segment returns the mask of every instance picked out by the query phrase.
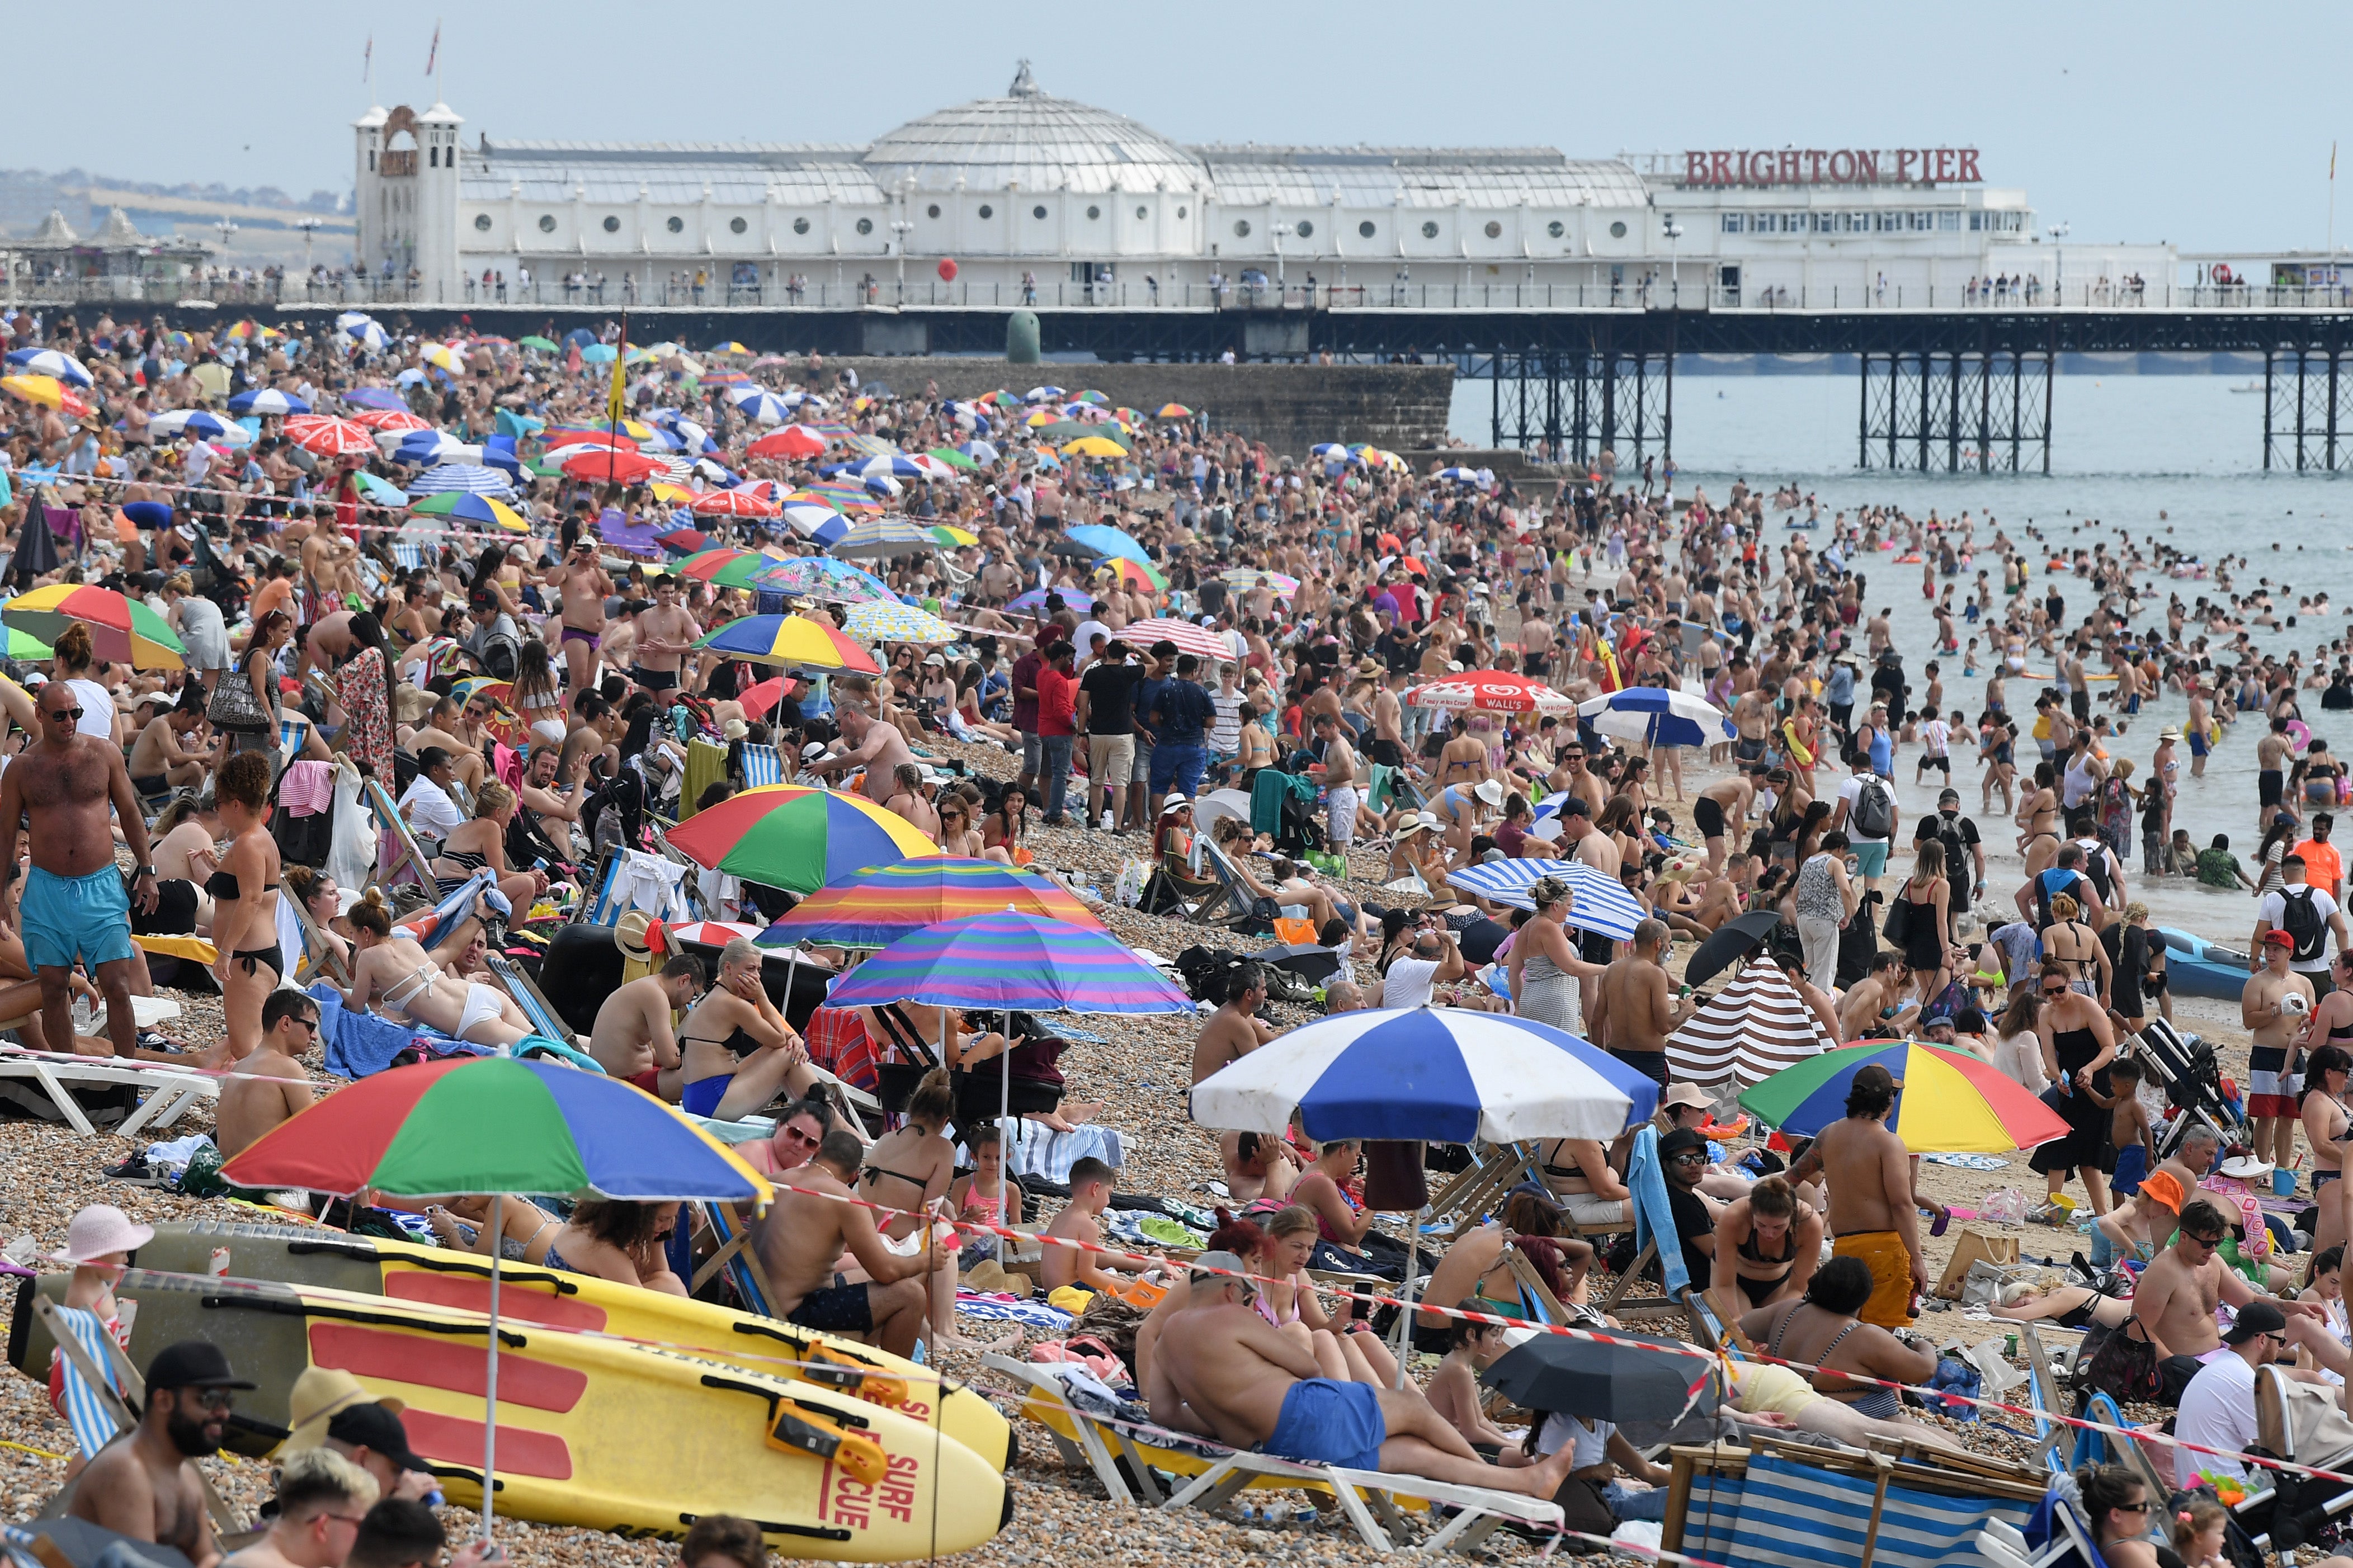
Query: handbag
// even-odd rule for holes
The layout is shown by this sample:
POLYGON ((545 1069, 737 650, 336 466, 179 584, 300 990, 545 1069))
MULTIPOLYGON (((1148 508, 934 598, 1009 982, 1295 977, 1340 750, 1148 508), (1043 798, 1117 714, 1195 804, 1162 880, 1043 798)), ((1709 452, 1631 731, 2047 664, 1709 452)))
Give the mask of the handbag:
POLYGON ((217 728, 245 732, 267 732, 276 725, 275 716, 261 706, 249 679, 242 670, 231 670, 218 680, 206 705, 206 718, 217 728))
POLYGON ((2128 1319, 2123 1326, 2104 1337, 2085 1365, 2079 1381, 2091 1391, 2108 1394, 2121 1405, 2153 1400, 2161 1390, 2163 1379, 2155 1345, 2143 1333, 2137 1319, 2128 1319))
POLYGON ((1891 900, 1883 926, 1883 934, 1890 944, 1899 949, 1906 947, 1914 905, 1908 899, 1899 896, 1891 900))

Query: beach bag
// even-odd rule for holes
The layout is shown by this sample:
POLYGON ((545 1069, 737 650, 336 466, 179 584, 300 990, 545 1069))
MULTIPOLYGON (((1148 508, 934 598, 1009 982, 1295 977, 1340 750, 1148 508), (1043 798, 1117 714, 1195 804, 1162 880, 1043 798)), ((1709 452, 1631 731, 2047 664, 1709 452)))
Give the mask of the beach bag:
POLYGON ((1113 900, 1124 907, 1134 908, 1139 906, 1145 885, 1150 879, 1150 868, 1140 860, 1131 858, 1124 860, 1112 890, 1113 900))
POLYGON ((259 733, 272 731, 276 722, 274 716, 260 705, 249 679, 244 678, 241 671, 232 670, 218 677, 206 706, 206 718, 217 728, 247 733, 259 733))
POLYGON ((2154 1400, 2163 1384, 2156 1347, 2144 1334, 2137 1319, 2128 1319, 2125 1324, 2101 1340, 2078 1377, 2081 1390, 2107 1394, 2120 1405, 2154 1400))
POLYGON ((1973 1271, 1973 1266, 1980 1262, 2005 1271, 2019 1265, 2021 1255, 2018 1237, 1989 1235, 1975 1229, 1964 1229, 1933 1294, 1941 1299, 1950 1300, 1962 1299, 1964 1282, 1973 1271))
POLYGON ((1905 949, 1907 944, 1914 904, 1899 891, 1890 901, 1883 928, 1886 941, 1896 949, 1905 949))

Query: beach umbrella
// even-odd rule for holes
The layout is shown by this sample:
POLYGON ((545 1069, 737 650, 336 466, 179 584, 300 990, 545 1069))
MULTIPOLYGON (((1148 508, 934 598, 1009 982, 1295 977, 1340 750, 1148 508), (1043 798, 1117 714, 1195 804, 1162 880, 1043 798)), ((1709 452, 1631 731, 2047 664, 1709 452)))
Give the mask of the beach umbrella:
POLYGON ((559 351, 559 344, 543 336, 534 334, 524 336, 517 340, 517 346, 537 352, 552 353, 559 351))
POLYGON ((25 632, 8 629, 5 658, 22 662, 47 659, 54 657, 54 648, 25 632))
POLYGON ((1198 624, 1170 617, 1163 617, 1132 623, 1116 635, 1132 647, 1147 649, 1164 639, 1175 643, 1179 653, 1188 653, 1206 660, 1230 662, 1236 658, 1232 649, 1219 634, 1198 624))
POLYGON ((391 340, 381 325, 372 319, 363 316, 358 320, 344 325, 341 330, 362 349, 379 353, 388 347, 391 340))
POLYGON ((755 385, 733 388, 727 395, 730 402, 747 418, 758 424, 772 426, 783 424, 792 416, 793 405, 766 389, 755 385))
POLYGON ((719 489, 696 494, 689 504, 690 510, 700 516, 726 516, 774 520, 781 511, 775 503, 741 489, 719 489))
POLYGON ((1580 704, 1577 712, 1599 733, 1656 745, 1699 747, 1735 738, 1735 728, 1725 714, 1697 696, 1654 687, 1638 687, 1619 690, 1580 704))
POLYGON ((234 395, 227 400, 227 406, 233 413, 260 416, 302 415, 311 413, 311 405, 302 398, 274 389, 257 389, 234 395))
POLYGON ((72 622, 87 624, 97 658, 146 669, 185 668, 185 646, 166 623, 145 605, 114 591, 84 584, 58 584, 33 590, 0 605, 0 624, 53 646, 72 622))
MULTIPOLYGON (((765 1208, 774 1194, 770 1184, 740 1158, 659 1100, 625 1081, 542 1061, 487 1057, 394 1068, 361 1080, 290 1118, 235 1157, 236 1183, 353 1195, 365 1187, 406 1197, 489 1194, 492 1200, 489 1227, 498 1235, 504 1194, 640 1201, 720 1201, 765 1208)), ((495 1494, 501 1258, 493 1249, 486 1337, 484 1452, 480 1510, 485 1540, 491 1530, 495 1494)))
POLYGON ((1173 402, 1163 405, 1155 413, 1154 416, 1161 420, 1184 420, 1193 417, 1193 411, 1185 405, 1173 402))
POLYGON ((528 521, 498 500, 489 496, 456 490, 436 493, 416 503, 411 510, 421 514, 441 516, 452 521, 493 526, 520 534, 528 534, 532 528, 528 521))
POLYGON ((997 447, 988 441, 976 439, 961 444, 956 449, 978 466, 987 466, 999 461, 1001 456, 997 447))
POLYGON ((437 429, 424 429, 401 433, 381 432, 377 438, 390 447, 388 456, 392 461, 427 467, 448 461, 469 461, 480 459, 481 448, 437 429))
POLYGON ((1073 543, 1083 547, 1099 558, 1119 557, 1134 561, 1141 564, 1151 565, 1151 558, 1141 543, 1122 530, 1103 524, 1084 524, 1066 529, 1063 537, 1073 543))
MULTIPOLYGON (((224 439, 236 440, 245 436, 242 427, 212 413, 202 410, 175 410, 157 416, 150 423, 150 433, 159 438, 186 437, 205 440, 224 439)), ((14 378, 0 382, 0 386, 7 386, 14 378)))
POLYGON ((889 516, 862 521, 852 525, 828 550, 838 558, 885 558, 915 553, 934 553, 940 547, 923 528, 903 517, 889 516))
POLYGON ((853 793, 790 785, 776 785, 747 790, 699 812, 665 836, 670 845, 697 864, 768 886, 807 895, 864 867, 941 853, 937 844, 906 821, 853 793))
POLYGON ((380 504, 399 507, 407 505, 409 499, 406 492, 373 474, 361 471, 356 476, 362 492, 367 500, 380 504))
POLYGON ((1191 1015, 1196 1009, 1187 994, 1106 931, 1083 929, 1051 917, 1002 910, 939 921, 902 938, 835 983, 828 995, 829 1006, 874 1005, 900 1000, 965 1010, 1191 1015))
POLYGON ((754 458, 777 458, 798 459, 815 457, 825 451, 828 444, 828 438, 807 425, 790 424, 760 437, 746 448, 748 455, 754 458))
POLYGON ((1348 461, 1353 455, 1351 449, 1344 444, 1333 442, 1313 445, 1309 450, 1310 456, 1327 462, 1339 463, 1348 461))
POLYGON ((667 466, 644 454, 617 447, 610 447, 596 452, 584 452, 569 458, 562 465, 562 470, 567 478, 588 482, 634 484, 665 469, 667 466))
POLYGON ((1532 712, 1558 715, 1577 710, 1576 701, 1539 680, 1516 672, 1487 669, 1455 673, 1411 689, 1405 699, 1409 705, 1455 711, 1532 712))
POLYGON ((73 386, 90 388, 94 380, 85 366, 71 353, 54 348, 35 348, 13 351, 5 355, 5 363, 10 374, 45 376, 73 386))
POLYGON ((673 563, 670 570, 674 575, 712 583, 723 572, 733 568, 736 570, 735 579, 718 584, 722 586, 750 586, 749 574, 766 563, 766 558, 755 552, 723 546, 703 550, 673 563))
POLYGON ((926 528, 924 531, 937 542, 951 549, 977 545, 978 536, 963 528, 953 524, 937 524, 926 528))
MULTIPOLYGON (((1667 1037, 1668 1075, 1675 1081, 1711 1085, 1731 1079, 1744 1087, 1757 1083, 1838 1046, 1774 960, 1761 954, 1667 1037)), ((1769 910, 1764 917, 1778 920, 1769 910)))
POLYGON ((653 436, 653 427, 635 420, 624 418, 618 421, 583 426, 560 426, 548 428, 543 433, 549 447, 579 443, 632 448, 653 436))
POLYGON ((1486 478, 1481 471, 1459 467, 1442 468, 1434 477, 1440 479, 1473 486, 1483 486, 1486 482, 1486 478))
POLYGON ((860 868, 813 893, 756 938, 763 946, 806 944, 868 950, 883 949, 925 927, 946 921, 1013 910, 1086 930, 1103 930, 1103 923, 1077 897, 1052 880, 996 861, 934 855, 860 868))
POLYGON ((969 454, 957 447, 942 447, 930 449, 925 456, 948 468, 960 470, 976 470, 979 465, 969 454))
POLYGON ((1527 889, 1547 876, 1567 883, 1572 897, 1567 924, 1621 941, 1631 940, 1635 926, 1647 917, 1642 906, 1613 878, 1581 861, 1509 858, 1496 862, 1463 868, 1448 873, 1449 883, 1489 900, 1525 910, 1535 907, 1527 889))
MULTIPOLYGON (((402 407, 384 408, 362 407, 349 416, 348 422, 374 432, 391 431, 404 433, 434 428, 429 422, 402 407)), ((347 395, 346 401, 353 401, 347 395)))
POLYGON ((409 482, 407 494, 413 499, 452 490, 464 490, 478 494, 505 497, 513 494, 513 479, 499 469, 476 464, 445 463, 427 468, 409 482))
POLYGON ((1494 1142, 1568 1137, 1609 1141, 1653 1114, 1659 1089, 1648 1077, 1575 1036, 1529 1019, 1464 1009, 1423 1007, 1350 1012, 1307 1021, 1201 1081, 1191 1091, 1191 1119, 1203 1127, 1282 1135, 1295 1114, 1309 1137, 1320 1141, 1359 1139, 1494 1142))
POLYGON ((374 456, 378 448, 375 437, 369 428, 353 421, 325 416, 304 414, 291 416, 286 422, 285 434, 295 445, 322 457, 374 456))
POLYGON ((1100 458, 1114 458, 1125 456, 1128 449, 1113 440, 1099 435, 1091 435, 1066 442, 1060 449, 1063 456, 1100 458))
MULTIPOLYGON (((915 455, 908 459, 923 476, 936 481, 962 482, 964 476, 958 468, 928 452, 915 455)), ((955 454, 963 467, 970 467, 968 460, 962 459, 961 454, 955 454)))
POLYGON ((842 512, 862 516, 881 516, 884 510, 881 502, 861 486, 821 484, 793 492, 789 499, 827 504, 842 512))
POLYGON ((1740 1107, 1788 1136, 1814 1136, 1846 1115, 1845 1101, 1855 1073, 1867 1065, 1883 1066, 1901 1085, 1887 1125, 1912 1152, 2009 1152, 2067 1136, 2070 1128, 2059 1114, 1997 1068, 1968 1052, 1910 1040, 1866 1042, 1830 1050, 1768 1078, 1738 1096, 1740 1107))
POLYGON ((1705 938, 1686 962, 1684 983, 1696 988, 1736 962, 1747 958, 1776 932, 1782 921, 1778 913, 1769 909, 1737 916, 1705 938))
POLYGON ((1501 1392, 1524 1409, 1556 1412, 1588 1421, 1607 1421, 1616 1425, 1674 1422, 1689 1411, 1714 1412, 1720 1399, 1712 1386, 1712 1363, 1683 1342, 1614 1332, 1607 1342, 1540 1334, 1511 1349, 1481 1374, 1480 1382, 1501 1392))
POLYGON ((924 644, 946 644, 955 641, 959 634, 944 621, 919 607, 900 603, 866 602, 849 607, 844 630, 860 642, 897 642, 924 644))
POLYGON ((744 922, 707 920, 663 925, 660 933, 665 943, 684 943, 723 949, 732 941, 755 939, 760 933, 758 927, 744 922))
POLYGON ((879 675, 881 668, 872 656, 839 630, 808 616, 767 615, 741 617, 704 635, 696 645, 741 659, 790 668, 879 675))
POLYGON ((754 587, 789 595, 828 598, 847 602, 897 602, 897 595, 876 577, 850 563, 825 555, 775 562, 756 573, 754 587))
POLYGON ((797 501, 783 503, 778 514, 801 535, 823 546, 836 542, 849 531, 849 520, 828 505, 816 502, 797 501))
POLYGON ((1118 583, 1129 586, 1147 589, 1155 593, 1166 592, 1167 585, 1166 578, 1154 567, 1137 563, 1123 556, 1103 561, 1096 569, 1096 576, 1109 576, 1118 583))
POLYGON ((1066 608, 1082 616, 1092 615, 1097 607, 1097 599, 1085 590, 1066 586, 1033 589, 1025 592, 1008 603, 1004 610, 1010 615, 1043 616, 1046 612, 1046 601, 1050 595, 1060 596, 1066 608))
POLYGON ((446 344, 427 342, 419 348, 418 356, 421 362, 453 376, 464 374, 466 368, 463 360, 454 347, 446 344))
POLYGON ((1063 388, 1051 385, 1040 385, 1031 389, 1022 396, 1025 401, 1032 403, 1059 401, 1066 395, 1063 388))
POLYGON ((1271 590, 1278 598, 1288 599, 1295 596, 1301 585, 1299 579, 1283 574, 1247 567, 1229 567, 1219 573, 1219 580, 1243 591, 1262 587, 1271 590))

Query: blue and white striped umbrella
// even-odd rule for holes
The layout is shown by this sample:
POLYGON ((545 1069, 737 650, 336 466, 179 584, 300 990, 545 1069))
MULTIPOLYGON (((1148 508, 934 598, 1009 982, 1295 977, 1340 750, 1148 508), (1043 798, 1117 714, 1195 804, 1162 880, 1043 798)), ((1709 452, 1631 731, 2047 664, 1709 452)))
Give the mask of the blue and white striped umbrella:
POLYGON ((10 373, 47 375, 70 385, 89 387, 93 384, 93 377, 75 356, 63 351, 50 348, 16 350, 5 355, 5 363, 10 373))
POLYGON ((472 459, 481 457, 481 448, 460 441, 456 437, 437 429, 403 432, 389 454, 393 461, 421 466, 429 466, 457 459, 472 459))
POLYGON ((1630 940, 1635 926, 1647 916, 1638 900, 1617 881, 1584 862, 1546 859, 1506 859, 1449 872, 1448 882, 1487 900, 1526 910, 1535 907, 1527 889, 1545 876, 1554 877, 1567 884, 1573 896, 1567 924, 1622 941, 1630 940))
POLYGON ((1457 483, 1483 487, 1487 482, 1487 477, 1480 470, 1471 469, 1457 466, 1440 469, 1435 477, 1440 479, 1451 480, 1457 483))
POLYGON ((390 340, 382 326, 372 318, 363 315, 354 320, 342 323, 342 331, 361 347, 372 351, 381 351, 388 346, 390 340))
POLYGON ((150 422, 150 430, 154 437, 165 438, 186 437, 206 440, 225 440, 238 444, 248 438, 248 433, 234 422, 205 410, 174 410, 158 416, 150 422))
POLYGON ((1477 1010, 1426 1008, 1346 1012, 1300 1025, 1202 1081, 1190 1091, 1191 1117, 1201 1127, 1281 1135, 1295 1112, 1307 1135, 1319 1141, 1365 1139, 1492 1142, 1567 1137, 1607 1142, 1654 1113, 1659 1089, 1649 1078, 1577 1037, 1530 1020, 1477 1010))
POLYGON ((311 405, 303 399, 275 389, 259 389, 237 395, 228 400, 227 405, 232 412, 241 415, 266 416, 285 416, 311 413, 311 405))
POLYGON ((797 533, 824 546, 836 543, 846 535, 850 525, 849 518, 830 508, 814 503, 797 502, 786 504, 782 509, 782 517, 797 533))
POLYGON ((964 443, 956 449, 976 463, 986 466, 994 464, 999 460, 1000 453, 996 446, 987 440, 976 439, 964 443))
POLYGON ((448 463, 427 468, 410 482, 407 492, 412 499, 451 491, 463 491, 477 494, 503 497, 513 495, 514 485, 508 476, 492 468, 465 463, 448 463))
POLYGON ((926 477, 926 470, 913 458, 902 452, 884 456, 876 456, 822 470, 826 474, 847 473, 862 480, 879 478, 913 479, 926 477))
POLYGON ((1699 747, 1734 739, 1736 731, 1727 716, 1698 697, 1658 687, 1627 689, 1579 704, 1578 715, 1601 734, 1658 745, 1699 747))
POLYGON ((1024 395, 1024 400, 1032 403, 1058 401, 1065 395, 1065 389, 1049 384, 1034 387, 1024 395))
POLYGON ((794 404, 764 388, 751 386, 733 389, 729 395, 731 402, 747 417, 759 424, 772 426, 789 420, 794 404))
POLYGON ((1310 449, 1310 455, 1328 462, 1345 463, 1353 455, 1345 444, 1334 442, 1314 445, 1310 449))

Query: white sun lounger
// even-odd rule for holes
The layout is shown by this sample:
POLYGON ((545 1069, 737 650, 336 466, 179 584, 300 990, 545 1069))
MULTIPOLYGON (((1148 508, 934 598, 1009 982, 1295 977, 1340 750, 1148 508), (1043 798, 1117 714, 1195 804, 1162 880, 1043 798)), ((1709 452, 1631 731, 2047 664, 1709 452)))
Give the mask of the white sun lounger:
POLYGON ((0 1045, 0 1077, 36 1084, 55 1106, 60 1117, 82 1135, 94 1136, 98 1131, 70 1090, 73 1086, 135 1086, 145 1091, 140 1104, 112 1131, 122 1137, 136 1137, 142 1130, 166 1130, 200 1100, 218 1100, 220 1079, 210 1075, 145 1063, 131 1064, 110 1058, 27 1050, 16 1045, 0 1045))
POLYGON ((1377 1552, 1476 1550, 1506 1520, 1541 1529, 1561 1527, 1563 1511, 1550 1500, 1409 1476, 1306 1463, 1229 1447, 1192 1435, 1103 1420, 1071 1405, 1062 1383, 1045 1368, 992 1353, 982 1356, 983 1365, 1019 1384, 1033 1415, 1056 1417, 1045 1422, 1067 1466, 1088 1465, 1111 1495, 1145 1509, 1219 1508, 1246 1488, 1314 1490, 1331 1495, 1367 1548, 1377 1552), (1402 1521, 1398 1499, 1460 1510, 1419 1545, 1408 1545, 1395 1531, 1402 1521), (1155 1466, 1190 1476, 1185 1484, 1166 1499, 1160 1498, 1155 1466))

